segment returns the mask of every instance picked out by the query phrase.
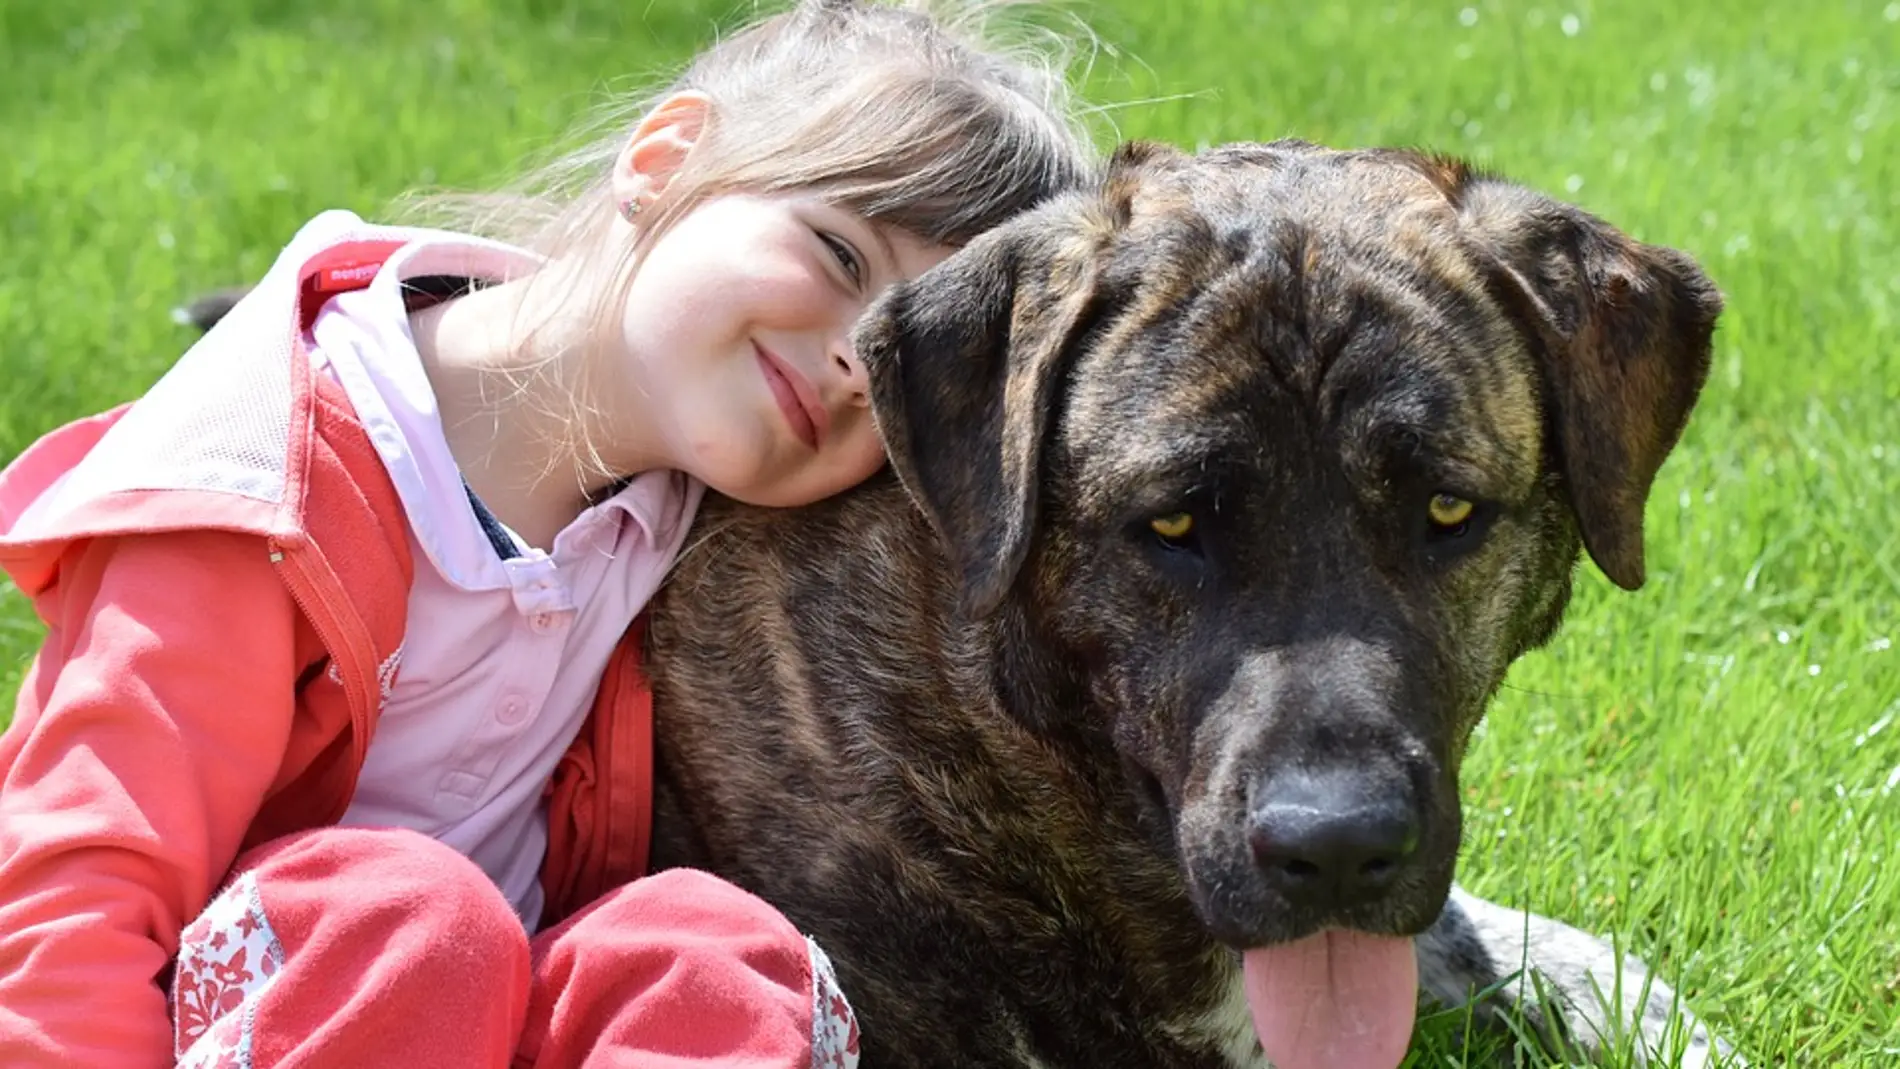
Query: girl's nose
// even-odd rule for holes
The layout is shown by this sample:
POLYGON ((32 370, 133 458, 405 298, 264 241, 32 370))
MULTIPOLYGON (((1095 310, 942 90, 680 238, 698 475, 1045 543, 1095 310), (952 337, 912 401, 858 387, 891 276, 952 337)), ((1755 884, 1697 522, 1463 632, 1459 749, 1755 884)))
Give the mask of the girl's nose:
POLYGON ((839 377, 846 403, 860 407, 868 405, 869 386, 867 373, 848 337, 839 337, 830 348, 830 356, 834 369, 839 377))

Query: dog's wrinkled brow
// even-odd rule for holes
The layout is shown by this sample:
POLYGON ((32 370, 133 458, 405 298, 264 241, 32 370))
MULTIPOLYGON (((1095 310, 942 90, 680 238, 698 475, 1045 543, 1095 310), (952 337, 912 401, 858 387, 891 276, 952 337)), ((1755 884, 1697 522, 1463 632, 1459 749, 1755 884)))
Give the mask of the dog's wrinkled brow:
POLYGON ((1258 449, 1237 419, 1205 421, 1191 430, 1173 421, 1157 419, 1123 439, 1115 448, 1104 450, 1086 475, 1091 487, 1117 497, 1132 496, 1134 507, 1167 507, 1188 494, 1213 489, 1227 469, 1244 461, 1258 449))
POLYGON ((1447 419, 1431 419, 1415 404, 1374 403, 1358 416, 1349 432, 1341 435, 1348 465, 1359 467, 1365 475, 1382 481, 1403 474, 1430 476, 1461 493, 1485 499, 1515 501, 1531 491, 1539 466, 1538 440, 1511 433, 1483 411, 1460 405, 1447 419))

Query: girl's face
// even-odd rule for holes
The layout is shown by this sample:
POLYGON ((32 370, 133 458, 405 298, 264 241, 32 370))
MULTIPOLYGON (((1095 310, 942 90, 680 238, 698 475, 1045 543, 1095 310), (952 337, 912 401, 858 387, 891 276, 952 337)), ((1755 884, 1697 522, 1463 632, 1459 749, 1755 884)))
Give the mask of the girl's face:
MULTIPOLYGON (((869 221, 815 194, 725 194, 706 199, 678 218, 647 247, 627 294, 621 326, 623 358, 602 370, 606 392, 595 394, 601 424, 590 437, 610 461, 616 444, 658 446, 659 459, 733 498, 764 506, 808 504, 861 482, 881 466, 885 457, 870 412, 865 369, 850 345, 851 329, 875 297, 892 283, 916 277, 952 251, 869 221), (614 426, 614 413, 637 414, 644 426, 614 426)), ((712 115, 710 99, 690 90, 668 97, 641 122, 616 164, 613 193, 621 202, 651 203, 680 169, 712 115)), ((634 227, 616 220, 622 239, 635 241, 634 227)))
MULTIPOLYGON (((885 456, 870 413, 866 372, 849 342, 851 329, 877 294, 896 281, 914 278, 951 252, 904 233, 884 228, 810 194, 730 195, 711 197, 681 217, 651 244, 628 291, 623 320, 625 362, 613 373, 605 412, 637 412, 660 424, 621 433, 663 443, 670 462, 722 494, 755 504, 788 507, 828 497, 864 480, 881 466, 885 456)), ((611 423, 601 428, 609 442, 617 436, 611 423)))

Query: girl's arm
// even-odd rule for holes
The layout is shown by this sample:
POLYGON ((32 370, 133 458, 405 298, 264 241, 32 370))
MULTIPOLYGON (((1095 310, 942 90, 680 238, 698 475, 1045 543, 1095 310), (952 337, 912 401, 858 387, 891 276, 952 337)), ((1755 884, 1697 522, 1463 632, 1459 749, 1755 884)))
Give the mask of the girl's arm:
POLYGON ((79 543, 66 553, 56 585, 38 598, 43 616, 55 622, 19 692, 15 724, 0 741, 0 1065, 22 1069, 42 1066, 171 1066, 172 1028, 163 991, 181 930, 207 902, 232 860, 286 753, 295 705, 297 612, 257 537, 218 532, 185 532, 79 543))

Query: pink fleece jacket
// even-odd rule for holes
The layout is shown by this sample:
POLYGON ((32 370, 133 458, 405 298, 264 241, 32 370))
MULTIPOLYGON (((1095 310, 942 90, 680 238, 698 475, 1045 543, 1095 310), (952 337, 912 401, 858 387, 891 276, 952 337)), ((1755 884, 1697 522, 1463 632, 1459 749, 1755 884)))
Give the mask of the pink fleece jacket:
MULTIPOLYGON (((66 425, 41 438, 0 474, 0 567, 32 601, 49 632, 19 691, 13 724, 0 738, 0 1065, 157 1065, 172 1043, 161 981, 184 926, 205 906, 240 851, 297 830, 335 823, 348 806, 402 636, 412 569, 401 504, 377 453, 339 386, 311 371, 301 338, 327 296, 363 284, 406 232, 321 217, 293 241, 257 288, 137 402, 66 425)), ((542 873, 548 926, 644 871, 650 811, 650 699, 639 664, 638 623, 614 653, 586 724, 549 783, 549 849, 542 873)))

